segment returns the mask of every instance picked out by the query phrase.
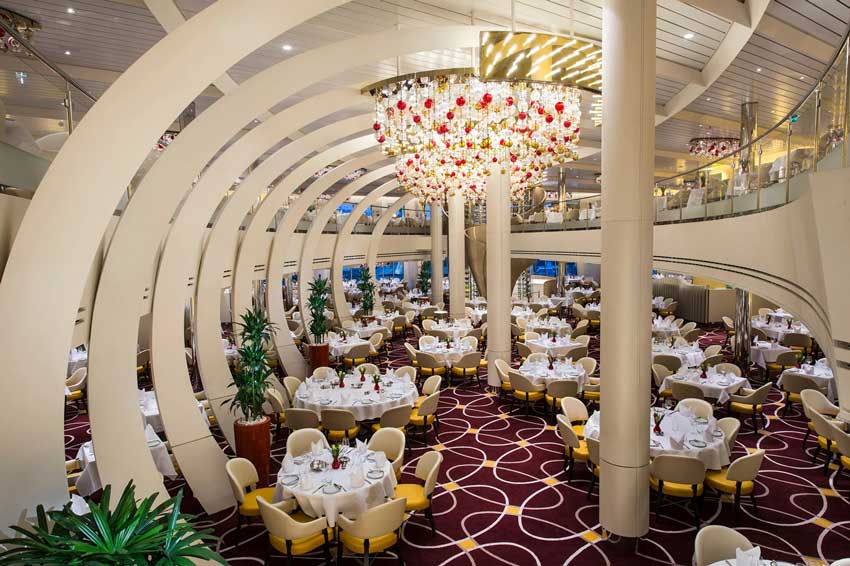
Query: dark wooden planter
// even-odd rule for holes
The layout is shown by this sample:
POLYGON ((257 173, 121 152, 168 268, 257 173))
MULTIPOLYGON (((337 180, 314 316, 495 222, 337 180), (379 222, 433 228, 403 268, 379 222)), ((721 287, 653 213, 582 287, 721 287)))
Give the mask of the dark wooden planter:
POLYGON ((311 371, 319 367, 324 367, 329 366, 329 345, 325 342, 320 344, 309 344, 307 349, 308 351, 308 359, 311 371))
POLYGON ((234 423, 235 443, 236 456, 250 460, 255 467, 259 478, 258 487, 265 487, 269 485, 270 449, 270 417, 263 417, 262 420, 249 424, 238 420, 234 423))

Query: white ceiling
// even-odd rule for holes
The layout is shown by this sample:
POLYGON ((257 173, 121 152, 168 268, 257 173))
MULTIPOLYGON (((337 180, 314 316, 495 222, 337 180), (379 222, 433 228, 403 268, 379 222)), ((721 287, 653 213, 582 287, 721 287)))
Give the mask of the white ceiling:
MULTIPOLYGON (((658 169, 671 171, 696 164, 685 160, 687 139, 707 132, 736 135, 733 126, 738 121, 741 101, 758 100, 762 127, 775 122, 805 95, 825 66, 824 52, 839 42, 850 19, 850 0, 772 0, 767 13, 776 21, 800 31, 805 39, 788 47, 772 28, 762 32, 762 25, 734 61, 708 89, 683 112, 657 127, 658 169), (812 37, 811 49, 804 37, 812 37)), ((0 0, 3 6, 39 20, 44 29, 36 34, 35 45, 52 60, 61 64, 96 96, 102 94, 112 81, 166 33, 140 0, 0 0)), ((272 64, 311 49, 354 36, 398 27, 403 29, 445 24, 480 24, 503 28, 510 25, 510 0, 353 0, 281 35, 234 66, 229 73, 238 84, 272 64), (281 50, 284 43, 294 46, 290 52, 281 50)), ((716 51, 732 22, 680 0, 658 0, 657 23, 657 56, 689 72, 702 69, 716 51)), ((35 136, 57 129, 64 116, 62 84, 34 61, 0 54, 0 93, 9 113, 22 120, 41 116, 35 136), (16 80, 15 70, 28 72, 23 86, 16 80)), ((601 0, 516 0, 517 27, 601 39, 601 0)), ((353 69, 284 100, 273 112, 334 86, 370 83, 401 72, 470 65, 470 50, 452 49, 418 53, 353 69)), ((688 83, 686 77, 669 72, 656 80, 656 101, 663 106, 688 83)), ((210 4, 212 0, 176 0, 187 19, 210 4)), ((583 126, 583 141, 598 145, 600 131, 587 122, 583 126)), ((215 101, 217 92, 212 87, 196 101, 199 113, 215 101)), ((365 98, 362 107, 349 109, 347 116, 370 110, 371 105, 365 98)), ((76 108, 81 114, 90 106, 82 97, 75 97, 76 108)), ((340 113, 305 129, 314 129, 344 116, 340 113)), ((588 159, 588 166, 598 165, 598 159, 588 159)), ((718 3, 738 0, 711 0, 718 3)))

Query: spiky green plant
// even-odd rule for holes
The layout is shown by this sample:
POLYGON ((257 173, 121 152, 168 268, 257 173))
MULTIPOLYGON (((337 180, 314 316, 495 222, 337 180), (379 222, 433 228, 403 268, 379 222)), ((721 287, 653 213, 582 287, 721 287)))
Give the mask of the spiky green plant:
POLYGON ((430 290, 431 284, 431 261, 425 261, 422 265, 420 270, 418 274, 418 279, 417 283, 419 288, 423 294, 427 294, 430 290))
POLYGON ((327 322, 325 315, 328 299, 329 292, 328 279, 318 275, 309 285, 308 307, 310 312, 310 319, 309 330, 314 339, 314 343, 318 344, 323 342, 328 331, 327 322))
POLYGON ((167 566, 192 566, 194 559, 203 559, 226 565, 224 558, 209 548, 209 544, 217 540, 210 530, 199 530, 194 526, 195 516, 181 513, 182 489, 173 497, 154 507, 155 494, 138 502, 135 497, 135 487, 130 480, 112 511, 110 503, 111 485, 106 485, 100 503, 89 501, 90 513, 78 516, 72 511, 70 501, 62 509, 46 511, 42 505, 37 506, 37 523, 30 529, 10 526, 20 536, 14 539, 0 540, 0 545, 7 548, 0 556, 0 564, 26 566, 140 566, 144 565, 167 566))
POLYGON ((361 264, 360 278, 357 285, 359 290, 361 291, 361 303, 360 307, 363 314, 370 315, 372 314, 374 307, 374 295, 375 287, 369 267, 361 264))
POLYGON ((237 392, 229 404, 232 412, 240 411, 246 422, 252 422, 262 417, 266 392, 270 385, 267 379, 272 370, 267 361, 267 348, 277 328, 267 319, 264 312, 258 307, 253 307, 241 315, 241 322, 233 323, 239 330, 241 346, 238 350, 239 354, 239 362, 230 387, 237 387, 237 392))

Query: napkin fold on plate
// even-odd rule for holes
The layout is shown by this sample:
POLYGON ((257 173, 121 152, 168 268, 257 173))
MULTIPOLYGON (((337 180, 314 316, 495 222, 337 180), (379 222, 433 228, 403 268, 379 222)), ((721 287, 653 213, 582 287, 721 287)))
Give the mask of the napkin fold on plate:
POLYGON ((80 516, 86 515, 90 513, 90 508, 87 502, 83 498, 75 494, 71 494, 71 510, 75 515, 80 516))
POLYGON ((360 454, 366 454, 367 450, 367 448, 366 444, 362 441, 358 439, 356 441, 355 447, 356 451, 360 454))
POLYGON ((311 443, 311 453, 315 456, 317 456, 321 454, 323 447, 323 446, 322 442, 318 441, 316 442, 311 443))
POLYGON ((735 562, 736 566, 759 566, 760 562, 760 547, 757 546, 749 550, 743 550, 739 548, 736 549, 736 555, 735 562))
POLYGON ((671 448, 676 449, 683 449, 685 442, 685 433, 682 431, 672 431, 669 436, 670 444, 671 448))

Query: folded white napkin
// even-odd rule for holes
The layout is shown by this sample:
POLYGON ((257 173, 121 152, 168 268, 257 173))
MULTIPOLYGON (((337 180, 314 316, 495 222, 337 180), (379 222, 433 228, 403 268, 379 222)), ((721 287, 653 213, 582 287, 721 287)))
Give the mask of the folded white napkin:
POLYGON ((313 485, 311 474, 305 473, 300 476, 300 488, 303 490, 310 490, 313 485))
POLYGON ((736 566, 759 566, 760 562, 760 547, 757 546, 749 550, 736 549, 736 566))
POLYGON ((710 442, 714 439, 713 435, 716 428, 717 427, 710 422, 703 434, 705 442, 710 442))
POLYGON ((75 515, 79 516, 86 515, 90 513, 90 509, 88 504, 83 498, 75 494, 71 494, 71 510, 75 515))
POLYGON ((669 434, 670 444, 671 448, 676 449, 683 449, 685 441, 685 433, 681 431, 674 431, 669 434))
POLYGON ((286 454, 282 461, 282 468, 285 473, 291 473, 294 469, 295 463, 294 465, 294 460, 291 454, 286 454))
POLYGON ((356 445, 355 445, 357 452, 361 454, 365 454, 367 451, 367 447, 365 443, 358 439, 356 441, 356 445))
POLYGON ((321 442, 318 441, 311 444, 311 451, 314 456, 321 454, 323 447, 321 442))

